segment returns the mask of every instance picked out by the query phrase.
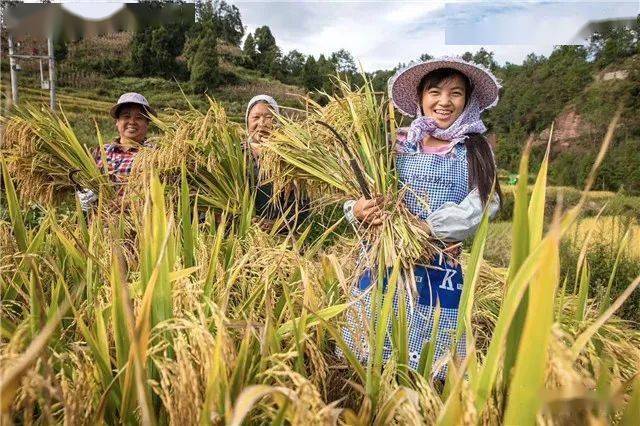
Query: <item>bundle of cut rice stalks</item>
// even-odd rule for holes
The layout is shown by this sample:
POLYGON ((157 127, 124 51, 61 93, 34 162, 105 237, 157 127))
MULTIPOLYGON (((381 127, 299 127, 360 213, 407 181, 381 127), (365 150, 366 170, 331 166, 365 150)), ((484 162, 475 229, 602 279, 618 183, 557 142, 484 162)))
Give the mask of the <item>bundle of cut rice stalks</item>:
MULTIPOLYGON (((249 161, 242 143, 242 128, 228 119, 224 109, 213 100, 209 99, 209 109, 204 113, 192 107, 186 112, 175 112, 170 120, 164 121, 153 118, 154 122, 161 131, 160 136, 151 139, 149 146, 140 151, 134 163, 133 174, 154 169, 167 184, 167 188, 179 188, 182 167, 187 171, 189 187, 197 193, 199 205, 236 214, 240 212, 248 199, 249 191, 249 161)), ((130 179, 130 185, 138 185, 142 180, 130 179)))
MULTIPOLYGON (((0 146, 3 155, 6 159, 9 172, 14 178, 21 201, 26 202, 39 202, 45 204, 51 204, 61 199, 64 194, 72 191, 78 186, 99 192, 101 189, 111 196, 115 193, 108 176, 99 169, 87 146, 79 141, 64 113, 54 114, 50 110, 27 107, 17 109, 16 113, 9 117, 1 117, 0 121, 5 130, 0 146)), ((98 131, 98 140, 102 139, 98 131)))
POLYGON ((374 264, 391 266, 397 258, 405 267, 420 259, 428 259, 438 250, 425 223, 409 212, 403 202, 404 192, 395 173, 393 148, 389 142, 395 134, 395 122, 392 109, 383 95, 374 92, 371 82, 365 78, 365 85, 355 90, 345 81, 337 81, 337 96, 326 95, 330 101, 324 107, 308 98, 309 111, 304 121, 298 123, 280 116, 281 126, 274 131, 265 147, 264 157, 261 162, 261 178, 274 184, 274 191, 285 190, 295 184, 308 194, 319 208, 329 203, 343 202, 349 199, 384 197, 383 209, 385 213, 382 226, 376 227, 361 226, 362 238, 367 241, 369 264, 374 264))

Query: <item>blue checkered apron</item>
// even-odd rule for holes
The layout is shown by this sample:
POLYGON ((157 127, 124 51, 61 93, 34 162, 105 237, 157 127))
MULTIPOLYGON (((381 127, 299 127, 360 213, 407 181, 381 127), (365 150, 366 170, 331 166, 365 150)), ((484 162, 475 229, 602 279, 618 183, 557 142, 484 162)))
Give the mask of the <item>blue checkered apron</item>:
MULTIPOLYGON (((422 350, 426 342, 431 342, 434 315, 437 304, 441 309, 435 350, 434 365, 435 377, 444 380, 446 373, 446 360, 450 357, 452 344, 457 324, 458 308, 463 285, 462 271, 460 265, 453 266, 445 261, 441 256, 428 265, 415 265, 413 269, 418 295, 417 303, 406 300, 407 307, 409 368, 417 369, 422 350)), ((408 187, 405 193, 405 203, 410 211, 423 219, 446 202, 460 203, 468 194, 468 168, 465 144, 457 144, 451 153, 445 156, 423 153, 398 155, 396 163, 398 175, 403 185, 408 187)), ((368 355, 368 329, 370 324, 371 312, 372 281, 371 270, 367 269, 360 278, 358 284, 352 293, 352 297, 358 300, 347 314, 346 325, 343 329, 343 338, 352 351, 365 363, 368 355)), ((393 352, 390 338, 391 328, 389 324, 383 350, 383 356, 385 363, 393 352)), ((456 347, 458 357, 462 358, 466 356, 465 339, 464 335, 456 347)), ((398 299, 396 294, 392 305, 397 315, 398 299)), ((383 290, 386 286, 386 277, 383 284, 383 290)))

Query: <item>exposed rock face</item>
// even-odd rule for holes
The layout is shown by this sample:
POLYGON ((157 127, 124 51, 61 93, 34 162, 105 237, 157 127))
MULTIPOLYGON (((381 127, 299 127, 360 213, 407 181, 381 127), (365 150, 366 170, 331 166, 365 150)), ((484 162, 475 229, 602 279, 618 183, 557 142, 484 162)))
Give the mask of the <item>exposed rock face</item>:
MULTIPOLYGON (((578 138, 592 134, 595 130, 591 124, 585 122, 577 112, 575 106, 568 106, 554 119, 554 127, 552 141, 552 150, 558 152, 569 148, 575 143, 578 138)), ((611 69, 602 71, 596 75, 595 80, 603 84, 610 84, 618 80, 628 80, 630 77, 630 69, 611 69)), ((537 135, 534 144, 539 146, 546 144, 549 138, 550 128, 547 128, 537 135)))
POLYGON ((625 80, 627 79, 629 75, 629 71, 627 70, 615 70, 617 71, 612 71, 603 73, 600 77, 601 81, 620 80, 625 80))
MULTIPOLYGON (((563 111, 555 120, 552 141, 552 148, 555 150, 568 148, 572 141, 591 131, 590 125, 586 124, 579 114, 572 108, 563 111)), ((546 144, 549 138, 550 128, 542 131, 538 136, 536 144, 546 144)))

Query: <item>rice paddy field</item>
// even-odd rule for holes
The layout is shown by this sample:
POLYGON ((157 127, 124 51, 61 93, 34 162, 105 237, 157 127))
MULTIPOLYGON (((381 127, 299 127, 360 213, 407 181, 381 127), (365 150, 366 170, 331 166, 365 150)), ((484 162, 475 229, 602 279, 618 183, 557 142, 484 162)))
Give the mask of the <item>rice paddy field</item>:
MULTIPOLYGON (((637 223, 614 234, 610 218, 580 219, 588 203, 589 183, 575 203, 547 212, 546 157, 531 189, 524 178, 513 189, 512 221, 500 231, 509 241, 501 267, 483 259, 491 251, 492 229, 486 216, 462 257, 465 282, 454 339, 464 339, 469 357, 434 359, 434 346, 426 341, 418 370, 408 368, 407 311, 393 308, 393 297, 410 298, 412 287, 402 272, 417 256, 415 247, 430 244, 429 234, 402 209, 386 136, 395 130, 394 110, 368 86, 355 90, 346 86, 326 107, 309 102, 305 118, 283 121, 266 153, 270 166, 263 177, 285 191, 300 187, 312 195, 313 214, 296 229, 279 220, 267 227, 254 214, 250 160, 241 147, 243 134, 213 99, 206 110, 175 111, 161 118, 155 150, 143 153, 144 163, 125 186, 126 201, 120 199, 102 171, 86 159, 86 148, 75 138, 71 122, 36 109, 3 119, 1 220, 0 225, 0 289, 2 296, 0 331, 1 424, 268 424, 321 425, 410 424, 469 425, 638 424, 640 420, 640 329, 615 313, 640 285, 640 276, 622 284, 623 291, 593 294, 585 254, 600 225, 621 251, 638 247, 637 223), (368 240, 367 263, 379 273, 371 292, 376 308, 363 331, 370 351, 360 359, 341 338, 347 312, 357 308, 349 295, 361 272, 362 238, 368 240), (364 190, 387 196, 385 223, 378 229, 350 229, 341 218, 321 213, 364 190), (57 203, 58 193, 73 191, 73 185, 63 177, 71 169, 78 169, 77 182, 101 193, 95 212, 85 217, 77 203, 57 203), (561 265, 560 244, 568 239, 585 253, 571 265, 561 265), (317 120, 326 122, 345 138, 343 146, 317 120), (448 364, 447 381, 435 380, 434 374, 448 364), (391 359, 383 363, 383 347, 391 348, 391 359), (38 210, 37 220, 26 220, 32 210, 38 210), (361 173, 355 173, 348 160, 358 164, 361 173), (7 132, 19 115, 20 125, 7 132), (38 200, 42 188, 49 196, 38 200)), ((605 153, 616 127, 615 117, 604 139, 599 162, 605 153)), ((528 177, 529 159, 526 149, 518 173, 528 177)), ((619 262, 608 265, 614 277, 619 262)))
POLYGON ((569 237, 574 245, 579 247, 592 238, 605 242, 614 248, 621 241, 625 241, 625 246, 623 250, 623 254, 640 261, 640 227, 636 218, 632 217, 630 218, 615 216, 601 216, 595 217, 585 218, 576 223, 573 228, 569 231, 569 237))

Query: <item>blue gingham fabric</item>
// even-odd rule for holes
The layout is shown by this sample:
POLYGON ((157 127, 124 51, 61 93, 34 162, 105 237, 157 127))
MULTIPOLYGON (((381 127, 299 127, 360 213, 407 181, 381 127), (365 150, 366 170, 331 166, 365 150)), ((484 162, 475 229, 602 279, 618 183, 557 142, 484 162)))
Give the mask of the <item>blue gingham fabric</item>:
MULTIPOLYGON (((455 335, 459 303, 463 285, 462 271, 460 265, 452 266, 442 260, 432 265, 416 265, 413 270, 419 297, 417 303, 412 303, 407 299, 406 306, 408 329, 408 363, 410 368, 417 370, 422 350, 426 342, 430 342, 433 331, 433 317, 438 303, 441 307, 433 367, 434 376, 442 381, 446 378, 447 361, 451 356, 453 339, 455 335)), ((346 325, 342 331, 342 336, 349 347, 364 364, 368 359, 368 329, 370 325, 372 292, 370 270, 366 270, 360 279, 358 285, 353 291, 351 296, 359 301, 351 307, 346 316, 346 325)), ((387 361, 392 354, 391 331, 391 324, 388 324, 383 350, 383 361, 387 361)), ((463 335, 456 348, 458 358, 466 357, 465 335, 463 335)), ((398 299, 396 294, 393 301, 394 313, 398 313, 398 299)), ((383 282, 383 291, 386 291, 386 277, 383 282)))
POLYGON ((439 208, 446 202, 453 202, 458 204, 469 194, 468 181, 468 165, 465 144, 461 143, 456 145, 450 153, 444 156, 426 153, 398 154, 396 160, 397 173, 402 184, 408 187, 405 194, 405 204, 410 211, 422 219, 426 219, 429 214, 439 208))
MULTIPOLYGON (((429 265, 415 265, 413 269, 418 293, 417 303, 411 303, 407 299, 407 308, 409 368, 417 369, 424 344, 432 340, 433 324, 433 316, 438 303, 441 308, 437 337, 435 344, 434 376, 442 381, 446 377, 447 359, 451 356, 452 344, 457 324, 458 309, 463 285, 462 271, 459 264, 455 266, 449 265, 441 255, 429 265)), ((460 203, 469 194, 468 181, 468 165, 465 144, 461 143, 456 145, 451 152, 444 156, 430 153, 398 154, 396 161, 397 172, 400 180, 407 188, 404 201, 410 211, 423 220, 431 213, 447 202, 460 203)), ((347 324, 343 329, 343 338, 350 348, 362 362, 366 362, 369 353, 367 333, 370 323, 371 313, 371 272, 368 268, 360 278, 357 286, 351 296, 360 300, 347 312, 346 319, 347 324)), ((383 356, 385 363, 391 355, 392 351, 390 336, 391 330, 389 323, 383 349, 383 356)), ((462 358, 466 357, 466 339, 464 334, 456 346, 457 357, 462 358)), ((393 306, 397 315, 397 295, 394 295, 393 306)))

